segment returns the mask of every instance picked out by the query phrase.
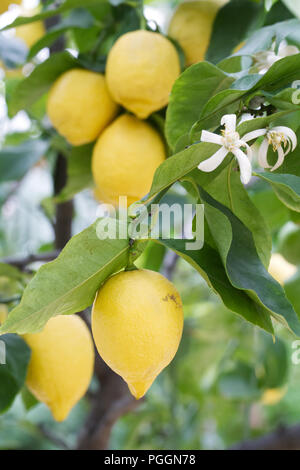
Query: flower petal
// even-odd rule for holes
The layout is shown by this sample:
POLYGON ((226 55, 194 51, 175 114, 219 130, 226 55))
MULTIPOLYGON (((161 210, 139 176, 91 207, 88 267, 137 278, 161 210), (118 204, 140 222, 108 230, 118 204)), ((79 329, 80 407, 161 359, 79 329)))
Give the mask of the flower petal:
POLYGON ((235 132, 236 130, 236 124, 237 118, 235 114, 231 114, 229 115, 225 115, 223 116, 221 121, 221 125, 225 125, 225 129, 230 132, 235 132))
POLYGON ((284 126, 278 126, 273 128, 272 127, 271 131, 275 131, 283 134, 291 140, 292 146, 292 151, 294 151, 296 149, 297 145, 297 137, 295 133, 291 128, 284 126))
POLYGON ((258 161, 259 165, 263 168, 271 168, 271 167, 268 162, 267 158, 269 145, 268 139, 264 139, 264 140, 260 146, 258 153, 258 161))
POLYGON ((272 172, 279 168, 283 163, 284 161, 285 155, 283 150, 282 147, 279 147, 278 150, 278 158, 277 162, 273 168, 271 170, 272 172))
POLYGON ((199 164, 198 169, 204 172, 211 172, 215 170, 223 161, 229 152, 225 147, 221 147, 218 151, 209 158, 207 160, 203 161, 199 164))
POLYGON ((238 161, 238 162, 240 169, 240 173, 241 182, 244 184, 248 184, 251 178, 252 174, 252 166, 250 161, 244 152, 243 152, 239 149, 235 149, 232 153, 234 154, 238 161))
POLYGON ((203 130, 201 136, 201 142, 212 143, 217 144, 222 146, 223 144, 223 140, 221 136, 205 130, 203 130))
POLYGON ((259 137, 266 135, 267 131, 266 129, 259 129, 254 131, 253 131, 246 134, 242 137, 242 139, 244 142, 248 142, 252 140, 256 139, 259 137))

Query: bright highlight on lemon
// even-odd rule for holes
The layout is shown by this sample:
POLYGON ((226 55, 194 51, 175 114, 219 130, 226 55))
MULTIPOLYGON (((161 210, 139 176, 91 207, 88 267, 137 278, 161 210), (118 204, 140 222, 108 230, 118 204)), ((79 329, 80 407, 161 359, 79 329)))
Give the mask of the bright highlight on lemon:
POLYGON ((159 373, 171 362, 177 351, 181 339, 183 326, 183 310, 180 295, 172 284, 159 273, 147 270, 134 270, 120 273, 110 278, 99 291, 94 303, 92 315, 92 331, 97 348, 103 360, 118 374, 126 381, 132 394, 137 399, 143 397, 159 373))
POLYGON ((140 30, 122 35, 113 46, 108 56, 106 72, 108 86, 114 100, 121 105, 132 112, 138 117, 142 119, 146 118, 152 113, 162 108, 168 104, 171 90, 174 82, 180 74, 180 64, 178 54, 176 49, 170 41, 160 34, 148 31, 140 30))
POLYGON ((170 37, 174 39, 179 43, 185 54, 187 66, 204 60, 211 36, 214 21, 218 12, 219 8, 228 2, 228 0, 201 0, 199 1, 189 1, 180 4, 174 14, 171 20, 168 33, 170 37))
POLYGON ((95 140, 103 130, 113 119, 117 115, 118 107, 111 97, 107 87, 105 77, 101 74, 86 70, 80 69, 73 69, 60 76, 51 88, 48 100, 47 109, 48 114, 51 121, 56 130, 69 141, 72 145, 76 146, 86 144, 95 140))
POLYGON ((71 316, 59 316, 51 318, 41 333, 23 335, 24 339, 31 349, 32 353, 26 381, 28 388, 37 399, 49 406, 55 420, 62 421, 66 419, 74 405, 85 395, 92 377, 94 364, 94 348, 92 339, 88 328, 80 317, 73 315, 71 316))
POLYGON ((124 114, 116 119, 111 125, 106 128, 99 138, 94 149, 92 163, 93 178, 97 187, 96 194, 100 201, 106 203, 118 206, 119 202, 119 196, 127 196, 128 206, 134 202, 139 200, 149 192, 154 174, 157 168, 164 160, 166 156, 164 143, 160 135, 151 125, 128 114, 124 114))

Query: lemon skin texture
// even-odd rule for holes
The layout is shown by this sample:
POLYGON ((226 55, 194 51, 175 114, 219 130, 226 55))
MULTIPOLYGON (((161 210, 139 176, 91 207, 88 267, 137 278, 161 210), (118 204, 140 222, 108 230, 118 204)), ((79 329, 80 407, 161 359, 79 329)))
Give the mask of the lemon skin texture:
POLYGON ((106 73, 108 86, 114 100, 133 113, 138 117, 142 119, 146 118, 152 113, 162 108, 168 104, 169 100, 169 96, 173 85, 180 73, 180 66, 179 57, 176 49, 170 41, 160 34, 148 31, 139 30, 127 33, 120 37, 116 42, 110 51, 107 62, 106 73))
POLYGON ((111 98, 106 83, 105 77, 101 74, 86 70, 76 69, 72 69, 59 77, 52 87, 49 94, 47 105, 47 109, 48 115, 53 125, 59 133, 67 139, 72 145, 77 146, 93 142, 117 114, 118 107, 111 98))
POLYGON ((181 339, 183 326, 183 313, 182 304, 179 294, 173 285, 159 273, 147 270, 134 270, 120 273, 110 278, 99 291, 94 302, 92 314, 92 331, 97 348, 102 358, 108 365, 113 370, 126 381, 133 396, 137 399, 143 397, 159 373, 171 362, 177 351, 181 339))
POLYGON ((186 58, 186 65, 190 65, 204 60, 211 36, 214 21, 218 11, 228 0, 217 1, 219 0, 202 0, 200 1, 191 1, 180 4, 171 19, 168 32, 169 36, 177 41, 183 50, 186 58))
POLYGON ((22 0, 1 0, 0 5, 0 14, 2 14, 6 12, 11 4, 16 4, 20 5, 22 2, 22 0))
POLYGON ((75 315, 69 316, 58 316, 50 319, 41 333, 23 335, 24 339, 31 349, 32 353, 27 375, 26 383, 29 389, 34 396, 49 407, 55 420, 60 422, 66 419, 74 405, 85 395, 92 377, 94 365, 94 347, 90 332, 81 318, 75 315))
POLYGON ((96 194, 101 202, 118 206, 119 200, 119 196, 127 196, 128 207, 134 202, 139 200, 149 192, 154 174, 158 166, 165 160, 166 156, 164 143, 158 132, 149 124, 129 114, 124 114, 119 117, 109 126, 105 130, 100 136, 94 148, 92 160, 92 169, 94 181, 97 187, 96 194))

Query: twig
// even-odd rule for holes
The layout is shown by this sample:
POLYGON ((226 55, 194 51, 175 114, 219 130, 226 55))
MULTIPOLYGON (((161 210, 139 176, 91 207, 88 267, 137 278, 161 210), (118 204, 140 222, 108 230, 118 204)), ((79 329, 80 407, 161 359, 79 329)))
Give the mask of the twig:
POLYGON ((172 280, 176 267, 179 257, 176 253, 175 253, 171 251, 169 252, 168 252, 165 258, 163 266, 162 273, 167 279, 172 280))
POLYGON ((70 449, 70 446, 61 438, 54 434, 42 424, 41 423, 38 427, 38 428, 42 435, 58 447, 63 449, 68 450, 70 449))
POLYGON ((54 260, 59 254, 59 250, 51 252, 38 254, 33 254, 23 257, 18 257, 4 258, 1 262, 18 268, 22 270, 23 270, 29 265, 32 263, 37 262, 48 262, 54 260))
POLYGON ((248 440, 244 442, 238 444, 232 447, 231 450, 300 450, 300 424, 292 427, 288 427, 281 426, 274 432, 253 440, 248 440))

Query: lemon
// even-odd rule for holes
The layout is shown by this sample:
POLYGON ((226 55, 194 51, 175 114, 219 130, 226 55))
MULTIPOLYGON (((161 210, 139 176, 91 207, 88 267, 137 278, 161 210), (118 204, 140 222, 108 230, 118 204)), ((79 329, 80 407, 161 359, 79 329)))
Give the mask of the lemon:
POLYGON ((162 108, 168 104, 170 93, 174 82, 180 73, 180 64, 178 55, 176 49, 170 41, 160 34, 148 31, 140 30, 127 33, 121 36, 116 42, 110 51, 108 57, 106 71, 108 86, 115 101, 132 112, 138 117, 142 119, 146 118, 153 112, 162 108))
MULTIPOLYGON (((27 47, 30 48, 46 34, 46 29, 43 21, 39 21, 19 26, 15 30, 15 37, 16 37, 24 41, 27 47)), ((40 13, 40 7, 35 8, 31 9, 22 8, 19 16, 25 17, 29 17, 34 16, 40 13)), ((18 2, 13 2, 16 3, 18 2)))
POLYGON ((274 279, 275 279, 282 285, 290 278, 296 273, 297 269, 295 266, 287 262, 280 254, 277 253, 272 255, 269 267, 269 272, 274 279))
POLYGON ((261 400, 262 404, 269 406, 275 405, 275 404, 279 403, 286 394, 287 393, 287 389, 285 386, 284 388, 280 388, 268 389, 264 392, 262 397, 261 400))
POLYGON ((92 339, 88 328, 80 317, 73 315, 71 316, 57 316, 50 319, 41 333, 23 335, 25 340, 31 349, 32 353, 29 365, 26 383, 32 394, 39 400, 49 406, 55 420, 60 421, 66 419, 73 406, 79 401, 86 392, 92 377, 94 362, 94 349, 92 339))
POLYGON ((0 14, 6 12, 11 4, 21 4, 22 2, 22 0, 1 0, 0 5, 0 14))
POLYGON ((57 131, 67 139, 71 144, 76 146, 85 144, 94 141, 105 127, 110 123, 117 114, 118 108, 110 96, 106 83, 105 78, 102 74, 80 69, 72 69, 59 77, 50 90, 47 106, 47 110, 49 117, 57 131))
POLYGON ((98 140, 93 151, 92 166, 93 175, 97 188, 96 192, 97 196, 102 202, 112 204, 117 206, 119 201, 119 196, 127 196, 128 206, 140 199, 149 192, 154 174, 156 169, 165 160, 165 148, 162 139, 157 131, 149 124, 131 115, 125 114, 116 119, 101 135, 98 140))
POLYGON ((159 373, 171 362, 177 351, 181 339, 183 326, 183 313, 182 304, 179 294, 173 285, 159 273, 147 270, 134 270, 120 273, 110 278, 99 291, 94 302, 92 314, 92 331, 97 348, 102 358, 108 365, 112 369, 126 381, 132 394, 136 399, 140 399, 147 391, 159 373))
POLYGON ((215 18, 220 7, 221 7, 229 0, 203 0, 199 1, 190 1, 180 4, 174 14, 170 22, 168 33, 170 37, 176 40, 184 51, 187 65, 190 65, 204 60, 207 49, 209 44, 215 18))
POLYGON ((8 314, 8 310, 6 305, 4 304, 0 304, 0 326, 6 319, 8 314))

